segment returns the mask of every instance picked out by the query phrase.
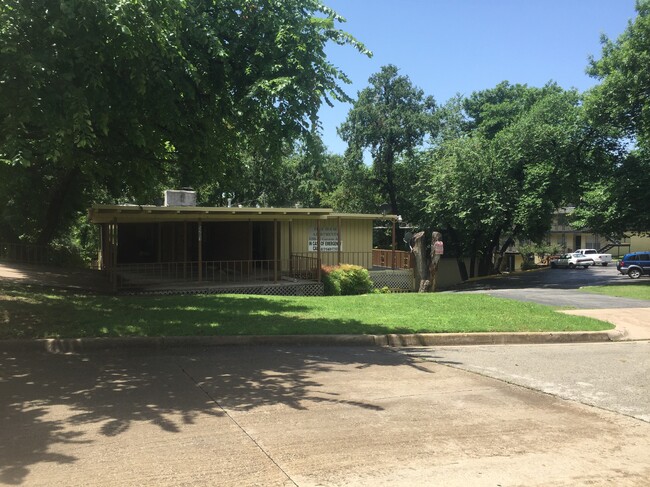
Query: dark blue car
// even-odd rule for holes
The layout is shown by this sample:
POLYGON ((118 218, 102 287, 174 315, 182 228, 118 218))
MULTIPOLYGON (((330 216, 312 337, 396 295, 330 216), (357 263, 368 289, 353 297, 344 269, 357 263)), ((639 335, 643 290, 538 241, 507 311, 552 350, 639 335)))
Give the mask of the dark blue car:
POLYGON ((643 251, 639 252, 635 252, 627 254, 617 263, 617 270, 623 274, 627 274, 631 279, 636 279, 644 275, 650 275, 650 251, 643 251))

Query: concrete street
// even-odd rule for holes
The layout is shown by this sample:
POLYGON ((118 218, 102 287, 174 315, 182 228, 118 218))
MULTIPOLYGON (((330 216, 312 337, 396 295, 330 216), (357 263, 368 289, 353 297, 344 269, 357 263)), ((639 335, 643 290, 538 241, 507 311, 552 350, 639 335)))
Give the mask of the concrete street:
POLYGON ((157 352, 129 351, 94 352, 86 354, 51 354, 23 351, 0 354, 0 484, 5 485, 218 485, 222 486, 271 485, 386 485, 505 486, 646 485, 650 475, 650 423, 625 415, 563 399, 464 370, 380 348, 346 347, 295 348, 287 347, 218 347, 157 352))
POLYGON ((634 342, 526 345, 447 347, 400 349, 402 353, 487 376, 563 398, 627 415, 650 423, 650 341, 636 341, 634 342))

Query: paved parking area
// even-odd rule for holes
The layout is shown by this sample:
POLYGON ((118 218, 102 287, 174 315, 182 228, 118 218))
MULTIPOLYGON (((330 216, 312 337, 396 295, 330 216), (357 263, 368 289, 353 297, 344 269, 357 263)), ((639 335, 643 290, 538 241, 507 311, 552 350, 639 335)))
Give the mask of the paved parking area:
POLYGON ((544 485, 646 485, 650 474, 650 423, 560 398, 460 369, 379 348, 345 347, 216 347, 208 350, 132 351, 95 352, 86 354, 4 353, 0 354, 0 483, 4 485, 239 485, 443 485, 447 486, 544 485))
POLYGON ((608 285, 624 286, 632 284, 641 284, 650 286, 650 279, 634 280, 622 275, 612 266, 603 267, 597 266, 586 269, 550 269, 506 275, 496 278, 489 278, 467 283, 459 288, 459 292, 476 292, 488 294, 494 296, 554 306, 590 309, 639 308, 650 307, 650 301, 607 296, 579 291, 580 287, 608 285))

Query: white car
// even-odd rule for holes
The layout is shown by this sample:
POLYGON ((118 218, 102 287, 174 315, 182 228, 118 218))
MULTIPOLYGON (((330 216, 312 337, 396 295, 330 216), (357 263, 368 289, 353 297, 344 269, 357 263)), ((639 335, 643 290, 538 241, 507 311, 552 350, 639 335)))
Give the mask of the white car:
POLYGON ((595 249, 578 249, 573 253, 578 253, 582 255, 593 259, 595 265, 607 266, 608 264, 612 262, 612 254, 601 254, 595 249))
POLYGON ((591 257, 587 257, 579 253, 574 253, 570 254, 565 254, 561 255, 557 258, 550 261, 551 268, 580 268, 585 269, 593 265, 594 265, 594 261, 591 257))

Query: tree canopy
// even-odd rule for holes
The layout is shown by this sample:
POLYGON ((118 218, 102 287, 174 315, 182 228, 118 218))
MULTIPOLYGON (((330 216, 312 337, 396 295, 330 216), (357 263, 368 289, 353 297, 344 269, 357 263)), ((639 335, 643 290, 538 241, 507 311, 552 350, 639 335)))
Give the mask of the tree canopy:
POLYGON ((317 0, 211 0, 86 0, 53 2, 6 0, 0 11, 0 226, 3 234, 46 243, 67 226, 66 222, 92 199, 151 200, 165 184, 193 186, 212 178, 225 185, 245 153, 276 161, 296 139, 317 127, 317 112, 322 102, 348 99, 341 86, 348 78, 327 60, 324 49, 327 42, 350 45, 367 54, 365 47, 335 25, 344 20, 317 0), (33 199, 34 190, 43 197, 33 199))
POLYGON ((341 87, 350 80, 325 57, 326 43, 346 44, 369 56, 365 47, 338 26, 345 20, 317 0, 58 0, 54 2, 5 0, 0 10, 0 234, 3 240, 47 243, 69 229, 90 202, 155 202, 164 187, 195 187, 201 204, 224 204, 227 197, 240 204, 330 206, 338 211, 375 212, 382 203, 389 203, 390 211, 423 229, 442 231, 451 254, 481 259, 485 273, 493 256, 515 240, 542 241, 550 228, 553 213, 560 205, 577 204, 572 224, 608 236, 650 232, 650 108, 650 0, 637 1, 638 15, 617 40, 602 38, 602 57, 590 61, 588 71, 600 83, 584 95, 551 82, 541 87, 504 82, 466 96, 458 95, 440 107, 393 64, 380 68, 353 102, 341 87), (318 107, 340 99, 354 104, 338 132, 349 145, 344 155, 329 154, 319 138, 318 107), (373 164, 364 164, 364 154, 369 153, 373 164))
POLYGON ((382 193, 388 200, 393 214, 399 214, 396 183, 395 166, 401 155, 412 153, 423 141, 424 137, 434 131, 434 119, 435 103, 433 97, 424 95, 423 91, 413 85, 408 77, 398 74, 398 67, 389 64, 369 78, 369 86, 360 92, 344 123, 339 127, 339 134, 349 145, 349 150, 356 151, 370 150, 376 181, 382 193))
POLYGON ((438 229, 446 234, 450 249, 458 256, 476 258, 481 261, 481 273, 489 272, 495 252, 501 254, 517 240, 542 241, 550 229, 554 211, 575 197, 579 197, 583 188, 602 172, 599 161, 604 149, 598 132, 590 128, 582 113, 579 94, 575 91, 566 91, 551 83, 539 89, 505 82, 492 89, 474 93, 467 99, 454 99, 441 110, 441 133, 448 135, 439 139, 437 145, 431 149, 424 165, 419 185, 424 206, 416 221, 422 226, 438 229))
POLYGON ((628 233, 650 234, 650 200, 647 196, 647 189, 650 185, 650 87, 650 0, 638 0, 637 5, 637 16, 628 26, 624 33, 615 41, 602 37, 602 57, 597 60, 592 59, 588 73, 602 81, 585 96, 585 109, 593 126, 607 131, 611 140, 618 145, 617 150, 611 152, 617 157, 608 174, 602 176, 593 186, 586 191, 574 214, 574 224, 579 227, 591 229, 602 234, 619 237, 628 233))

